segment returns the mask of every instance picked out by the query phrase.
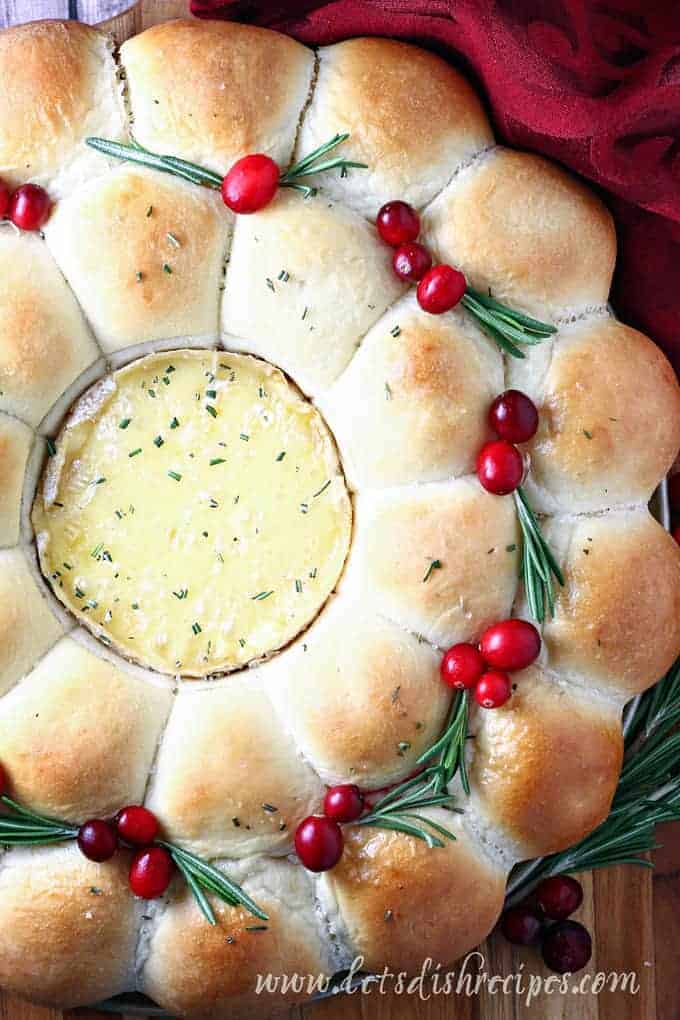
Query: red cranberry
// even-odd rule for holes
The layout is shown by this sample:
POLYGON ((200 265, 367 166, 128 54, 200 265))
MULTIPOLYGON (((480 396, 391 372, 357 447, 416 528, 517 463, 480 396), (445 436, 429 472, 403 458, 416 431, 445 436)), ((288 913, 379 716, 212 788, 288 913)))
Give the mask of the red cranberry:
POLYGON ((77 843, 84 856, 93 861, 102 862, 111 858, 115 853, 118 846, 118 838, 114 829, 106 820, 93 819, 85 822, 80 828, 77 837, 77 843))
POLYGON ((174 866, 171 856, 165 848, 159 847, 151 847, 137 852, 133 858, 129 873, 129 883, 134 895, 146 899, 151 899, 161 896, 166 890, 173 876, 174 866))
POLYGON ((539 418, 537 409, 532 400, 519 390, 510 389, 496 397, 490 408, 488 417, 490 426, 502 439, 512 443, 524 443, 531 439, 537 431, 539 418))
POLYGON ((448 265, 435 265, 422 277, 417 289, 417 299, 422 309, 431 314, 441 314, 453 308, 464 296, 466 288, 466 280, 462 273, 448 265))
POLYGON ((116 825, 119 836, 127 843, 144 846, 150 844, 156 839, 159 827, 158 822, 154 814, 143 806, 131 805, 125 807, 119 811, 116 817, 116 825))
POLYGON ((48 220, 51 209, 51 201, 47 193, 42 187, 31 184, 26 184, 21 186, 12 194, 10 204, 9 217, 16 226, 23 230, 29 231, 38 230, 48 220))
POLYGON ((440 669, 442 680, 449 686, 459 690, 470 689, 475 686, 485 669, 485 662, 480 652, 475 646, 465 643, 458 643, 447 650, 441 662, 440 669))
POLYGON ((474 693, 475 698, 479 705, 486 709, 494 709, 503 705, 511 696, 512 687, 510 679, 504 672, 496 671, 488 671, 482 675, 475 688, 474 693))
POLYGON ((407 203, 400 201, 391 201, 382 206, 377 214, 376 224, 379 235, 389 246, 397 247, 417 239, 420 229, 420 219, 415 209, 407 203))
POLYGON ((480 642, 480 651, 487 664, 495 669, 512 671, 526 668, 538 657, 541 645, 540 635, 532 623, 519 619, 508 619, 492 625, 483 633, 480 642))
POLYGON ((524 463, 521 452, 512 444, 504 440, 486 442, 482 447, 477 456, 476 467, 478 478, 481 484, 488 492, 498 495, 506 495, 512 492, 520 485, 524 472, 524 463))
POLYGON ((343 836, 339 825, 332 819, 320 816, 308 816, 298 825, 295 835, 295 849, 303 865, 309 870, 316 872, 326 871, 334 867, 342 855, 343 847, 343 836))
POLYGON ((411 242, 402 245, 395 250, 392 259, 392 264, 394 272, 398 278, 404 281, 419 281, 431 267, 432 261, 430 254, 424 246, 415 242, 411 242))
POLYGON ((501 920, 501 929, 506 939, 513 944, 525 946, 535 944, 539 940, 543 926, 540 918, 536 912, 524 904, 507 909, 503 914, 501 920))
POLYGON ((592 956, 592 942, 590 934, 582 924, 568 919, 557 923, 547 931, 543 939, 542 948, 543 959, 550 969, 559 973, 574 973, 586 966, 592 956))
POLYGON ((273 198, 279 185, 280 173, 278 166, 270 157, 263 154, 252 154, 238 160, 230 169, 222 181, 221 192, 224 203, 235 213, 244 214, 254 213, 267 205, 273 198))
POLYGON ((10 189, 8 187, 4 182, 0 180, 0 219, 5 218, 10 207, 11 195, 10 189))
POLYGON ((583 899, 583 891, 579 882, 570 876, 559 875, 547 878, 541 882, 536 891, 536 898, 538 905, 546 917, 552 920, 564 920, 579 908, 583 899))
POLYGON ((324 800, 324 812, 326 817, 338 822, 350 822, 355 820, 362 814, 364 806, 364 798, 358 787, 353 784, 344 784, 332 787, 327 790, 324 800))

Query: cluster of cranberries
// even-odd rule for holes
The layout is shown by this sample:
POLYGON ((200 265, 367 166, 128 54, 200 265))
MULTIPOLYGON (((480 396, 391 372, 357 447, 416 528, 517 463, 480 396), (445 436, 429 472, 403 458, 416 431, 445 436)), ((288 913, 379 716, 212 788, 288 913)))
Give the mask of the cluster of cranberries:
POLYGON ((549 968, 559 973, 575 972, 586 966, 592 955, 592 942, 590 934, 581 923, 567 919, 582 905, 583 891, 579 882, 568 876, 560 875, 544 879, 537 888, 531 901, 508 909, 501 918, 500 927, 504 935, 511 943, 524 946, 540 944, 544 961, 549 968))
POLYGON ((467 284, 464 274, 453 267, 443 264, 432 266, 432 259, 426 248, 417 242, 420 229, 420 220, 415 208, 402 201, 391 201, 382 206, 377 215, 376 226, 381 239, 395 249, 392 259, 393 272, 401 281, 418 282, 417 299, 422 309, 431 314, 441 314, 453 308, 464 296, 467 284))
POLYGON ((531 399, 519 390, 510 389, 496 397, 489 410, 488 419, 490 426, 499 438, 485 443, 479 451, 476 463, 477 475, 482 486, 492 494, 503 495, 511 493, 521 484, 525 469, 523 456, 516 444, 525 443, 533 437, 538 427, 538 411, 531 399))
POLYGON ((355 784, 343 784, 330 787, 327 791, 323 803, 324 814, 307 816, 298 826, 295 835, 295 848, 302 864, 310 871, 317 872, 329 870, 334 867, 342 855, 344 842, 340 824, 357 820, 364 810, 364 796, 355 784))
POLYGON ((82 853, 90 860, 101 862, 109 859, 115 854, 120 842, 138 848, 131 863, 129 874, 129 884, 134 894, 145 899, 156 898, 165 892, 173 875, 174 865, 170 855, 165 848, 152 845, 158 834, 158 822, 154 814, 141 805, 131 805, 121 809, 112 821, 97 819, 86 821, 79 829, 77 843, 82 853))
POLYGON ((458 643, 449 648, 442 659, 440 670, 442 678, 447 685, 457 690, 473 690, 475 699, 482 708, 491 709, 501 707, 510 698, 512 686, 508 672, 524 669, 536 660, 540 652, 541 642, 539 633, 531 623, 520 619, 509 619, 493 624, 484 631, 478 646, 467 643, 458 643))
POLYGON ((32 184, 23 184, 12 193, 4 182, 0 181, 0 220, 7 218, 17 227, 23 230, 32 231, 40 229, 48 219, 51 211, 51 201, 47 193, 42 187, 32 184))

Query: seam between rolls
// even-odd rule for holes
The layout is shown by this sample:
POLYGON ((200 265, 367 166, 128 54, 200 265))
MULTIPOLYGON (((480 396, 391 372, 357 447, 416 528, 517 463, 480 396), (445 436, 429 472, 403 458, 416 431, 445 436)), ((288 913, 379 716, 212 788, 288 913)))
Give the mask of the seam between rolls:
MULTIPOLYGON (((169 725, 172 715, 177 705, 178 683, 178 677, 174 677, 175 681, 171 692, 173 700, 171 705, 167 713, 156 742, 155 750, 150 763, 148 774, 141 800, 142 805, 145 805, 150 795, 156 773, 157 765, 161 750, 169 725)), ((149 670, 142 667, 144 673, 149 674, 149 670)))
POLYGON ((454 185, 458 177, 467 170, 471 170, 478 164, 482 163, 500 147, 495 140, 491 143, 483 147, 457 164, 449 177, 442 187, 423 205, 420 211, 420 216, 425 216, 431 207, 448 189, 454 185))
POLYGON ((300 135, 306 115, 311 106, 314 99, 320 71, 320 58, 318 49, 311 48, 314 61, 308 85, 307 94, 298 115, 295 133, 288 161, 287 168, 292 165, 296 158, 300 135))

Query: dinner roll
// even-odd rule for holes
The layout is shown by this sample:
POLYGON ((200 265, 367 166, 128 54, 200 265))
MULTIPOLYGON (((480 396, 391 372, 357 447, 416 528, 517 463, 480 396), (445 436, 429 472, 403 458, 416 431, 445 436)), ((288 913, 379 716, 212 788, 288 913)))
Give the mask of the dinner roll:
POLYGON ((512 675, 513 691, 510 700, 492 712, 473 705, 471 716, 470 806, 481 811, 487 822, 503 831, 514 857, 524 858, 553 853, 575 844, 606 818, 617 785, 623 750, 620 721, 620 705, 578 691, 549 679, 536 667, 512 675))
POLYGON ((0 407, 37 426, 55 401, 97 357, 98 351, 78 304, 43 241, 37 235, 26 232, 19 234, 7 227, 0 229, 0 407))
POLYGON ((14 546, 19 538, 19 534, 22 494, 25 471, 33 440, 33 434, 30 428, 18 420, 0 412, 0 546, 14 546))
POLYGON ((494 298, 514 308, 527 311, 544 321, 607 302, 616 253, 616 240, 613 222, 609 212, 587 187, 548 160, 532 154, 499 148, 458 176, 427 210, 423 223, 425 239, 440 260, 459 266, 473 287, 484 292, 490 289, 494 298))
POLYGON ((363 957, 363 970, 381 972, 386 965, 392 971, 420 972, 423 961, 429 957, 435 963, 450 964, 484 938, 495 922, 503 906, 506 876, 500 865, 489 858, 467 833, 460 815, 438 808, 423 811, 456 836, 454 841, 445 841, 445 847, 430 849, 424 841, 398 832, 359 826, 346 827, 344 853, 336 867, 324 875, 322 880, 334 895, 356 951, 363 957))
POLYGON ((678 621, 680 617, 680 547, 651 516, 645 506, 614 511, 601 516, 577 518, 554 518, 545 529, 546 538, 554 550, 566 542, 566 551, 562 556, 566 585, 557 589, 555 618, 546 620, 543 632, 548 651, 550 668, 588 685, 601 686, 628 697, 640 693, 664 675, 678 654, 678 621))
POLYGON ((519 531, 512 497, 501 497, 484 492, 476 479, 468 477, 452 481, 398 489, 365 491, 355 501, 355 538, 343 584, 360 595, 364 613, 374 611, 443 648, 456 642, 476 640, 486 626, 509 615, 517 584, 519 557, 519 531))
POLYGON ((209 1020, 270 1016, 270 1009, 304 1000, 307 975, 328 977, 336 968, 320 930, 320 919, 316 916, 311 883, 303 869, 286 861, 255 857, 246 862, 220 865, 268 915, 268 921, 261 921, 240 907, 234 908, 210 898, 219 925, 213 927, 206 923, 185 885, 174 885, 168 907, 162 911, 151 937, 148 956, 141 972, 140 989, 172 1014, 209 1020), (256 993, 258 976, 269 975, 301 975, 302 988, 297 982, 283 994, 256 993))
POLYGON ((680 388, 670 365, 660 350, 644 335, 610 318, 594 318, 561 329, 547 373, 540 377, 535 371, 523 372, 523 363, 514 363, 510 381, 532 397, 539 410, 539 429, 528 449, 531 459, 531 475, 526 484, 535 510, 566 512, 596 510, 633 502, 646 502, 674 460, 680 444, 680 388))
POLYGON ((266 153, 281 165, 287 164, 292 154, 297 124, 308 94, 314 65, 313 52, 284 35, 230 22, 176 20, 159 24, 126 41, 121 48, 121 61, 126 73, 135 140, 153 151, 179 156, 223 174, 236 159, 250 153, 266 153))
POLYGON ((65 627, 51 611, 43 594, 38 588, 22 551, 18 548, 9 550, 0 550, 0 696, 24 676, 64 632, 65 627))
POLYGON ((439 736, 448 710, 450 693, 439 677, 440 655, 428 645, 387 620, 366 611, 362 604, 342 595, 332 600, 316 623, 281 657, 272 663, 272 695, 278 701, 302 753, 327 783, 354 782, 364 789, 382 787, 414 770, 418 756, 439 736))
POLYGON ((85 859, 74 842, 53 847, 15 849, 4 856, 0 870, 0 927, 5 934, 0 953, 0 985, 5 992, 45 1004, 59 1003, 62 1008, 89 1005, 130 988, 132 983, 137 923, 137 908, 127 880, 131 854, 123 850, 113 859, 101 864, 85 859))
POLYGON ((373 220, 381 204, 396 198, 420 207, 433 198, 448 182, 458 168, 470 158, 493 143, 493 135, 479 99, 468 82, 443 59, 416 47, 385 38, 354 38, 320 50, 318 76, 312 101, 303 119, 295 154, 300 159, 338 133, 349 132, 350 137, 337 152, 346 158, 367 164, 367 170, 349 170, 348 175, 325 174, 316 181, 328 194, 349 204, 373 220))
POLYGON ((121 91, 112 54, 112 40, 85 25, 72 21, 35 21, 0 31, 0 142, 0 178, 13 187, 31 181, 48 188, 52 198, 61 197, 85 180, 107 170, 107 161, 84 143, 84 139, 91 134, 119 140, 124 134, 124 115, 121 91))
POLYGON ((389 250, 379 239, 374 227, 350 210, 330 202, 321 195, 303 201, 298 193, 281 193, 260 213, 237 217, 222 309, 222 329, 236 338, 227 345, 267 358, 287 371, 306 393, 315 393, 331 384, 347 365, 364 334, 404 289, 391 270, 389 250))
POLYGON ((39 663, 27 677, 0 702, 0 746, 13 798, 41 813, 79 823, 91 818, 112 816, 124 804, 141 802, 159 735, 170 706, 171 690, 125 671, 99 657, 69 637, 64 637, 39 663))
POLYGON ((231 218, 218 195, 156 171, 125 164, 58 204, 45 229, 47 242, 82 305, 105 352, 111 352, 142 341, 191 334, 214 336, 217 330, 218 296, 230 228, 231 218))
POLYGON ((459 310, 435 317, 420 310, 414 294, 409 294, 395 304, 369 332, 351 363, 331 389, 318 400, 340 444, 348 481, 356 488, 439 480, 474 471, 476 452, 491 435, 487 421, 489 405, 503 387, 503 362, 497 347, 459 310))
POLYGON ((248 670, 236 677, 195 686, 182 686, 160 748, 147 806, 157 815, 167 836, 203 856, 229 855, 239 857, 258 852, 290 852, 296 825, 320 806, 323 792, 319 779, 298 755, 295 745, 282 727, 265 692, 260 688, 259 670, 248 670))

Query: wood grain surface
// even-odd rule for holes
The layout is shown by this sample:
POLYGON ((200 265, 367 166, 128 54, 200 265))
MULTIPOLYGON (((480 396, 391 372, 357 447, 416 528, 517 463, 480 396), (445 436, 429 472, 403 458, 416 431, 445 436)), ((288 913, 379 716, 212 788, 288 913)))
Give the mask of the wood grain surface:
MULTIPOLYGON (((468 995, 464 984, 458 994, 425 997, 431 988, 425 983, 422 995, 368 994, 345 995, 291 1010, 289 1020, 527 1020, 680 1020, 680 824, 661 827, 658 833, 662 849, 655 852, 655 872, 632 868, 615 868, 580 876, 585 890, 584 905, 575 917, 584 922, 594 936, 594 954, 587 969, 572 977, 569 992, 543 985, 534 996, 530 982, 551 977, 535 950, 516 950, 495 932, 480 948, 486 976, 520 976, 526 991, 509 995, 484 983, 476 994, 468 995), (572 988, 585 976, 590 988, 598 972, 636 975, 638 991, 605 988, 596 995, 593 991, 575 992, 572 988)), ((119 42, 153 24, 187 14, 187 0, 146 0, 130 6, 115 0, 77 0, 78 18, 92 22, 101 21, 119 42), (106 20, 112 9, 118 12, 126 6, 126 11, 106 20)), ((63 1020, 77 1016, 84 1020, 106 1020, 108 1014, 94 1010, 79 1010, 69 1014, 27 1004, 0 993, 0 1020, 63 1020)), ((0 24, 51 16, 67 16, 68 0, 0 0, 0 24)), ((471 960, 467 971, 474 979, 475 963, 471 960)))

